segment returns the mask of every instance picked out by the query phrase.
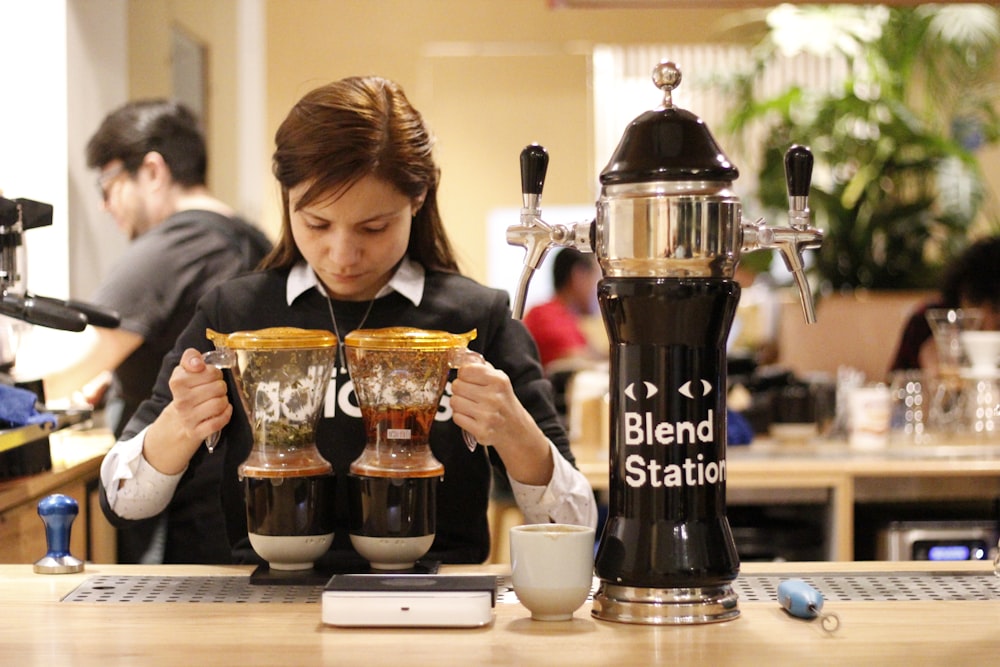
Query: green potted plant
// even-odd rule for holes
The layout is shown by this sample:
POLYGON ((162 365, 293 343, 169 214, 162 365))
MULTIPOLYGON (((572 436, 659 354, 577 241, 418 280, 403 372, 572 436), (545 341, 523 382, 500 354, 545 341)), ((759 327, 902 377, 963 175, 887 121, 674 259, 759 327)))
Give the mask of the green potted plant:
POLYGON ((903 7, 783 6, 768 12, 766 33, 755 48, 750 68, 735 79, 729 130, 737 136, 754 123, 765 123, 768 129, 759 164, 760 201, 764 207, 782 210, 787 206, 782 176, 784 151, 792 142, 810 145, 816 161, 810 203, 816 225, 825 230, 825 240, 812 268, 821 290, 874 289, 925 289, 937 286, 942 268, 975 235, 999 230, 996 202, 988 200, 975 151, 1000 139, 1000 75, 996 57, 1000 39, 1000 8, 983 4, 903 7), (830 92, 795 86, 765 99, 755 95, 758 75, 774 58, 808 49, 840 54, 846 60, 848 75, 840 87, 830 92))

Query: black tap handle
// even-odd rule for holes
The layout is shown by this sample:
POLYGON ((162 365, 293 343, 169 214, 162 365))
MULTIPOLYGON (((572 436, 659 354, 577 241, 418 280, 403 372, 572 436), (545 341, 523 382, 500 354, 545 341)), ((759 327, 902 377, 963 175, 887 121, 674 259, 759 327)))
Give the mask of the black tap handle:
POLYGON ((0 196, 0 226, 12 226, 20 220, 25 230, 43 226, 51 225, 53 220, 53 205, 22 198, 10 200, 0 196))
POLYGON ((63 305, 33 298, 29 296, 25 297, 13 294, 5 294, 0 302, 0 314, 7 315, 26 322, 56 329, 77 332, 84 331, 88 322, 87 317, 81 312, 63 305))
POLYGON ((25 230, 46 226, 51 226, 53 223, 53 205, 23 198, 18 198, 16 201, 21 209, 21 215, 22 225, 25 230))
POLYGON ((784 158, 784 162, 788 193, 789 197, 806 197, 809 193, 813 168, 813 155, 808 147, 799 145, 793 145, 787 151, 784 158))
POLYGON ((78 311, 86 317, 88 323, 94 326, 112 329, 120 326, 121 318, 117 311, 104 308, 84 302, 75 300, 63 300, 31 294, 32 299, 50 304, 78 311))
POLYGON ((522 190, 523 194, 541 195, 546 175, 549 157, 545 148, 537 144, 531 144, 523 149, 520 156, 522 190))
POLYGON ((88 323, 94 326, 112 329, 119 327, 121 322, 120 314, 117 311, 103 308, 88 303, 70 299, 65 302, 65 305, 84 314, 87 319, 88 323))

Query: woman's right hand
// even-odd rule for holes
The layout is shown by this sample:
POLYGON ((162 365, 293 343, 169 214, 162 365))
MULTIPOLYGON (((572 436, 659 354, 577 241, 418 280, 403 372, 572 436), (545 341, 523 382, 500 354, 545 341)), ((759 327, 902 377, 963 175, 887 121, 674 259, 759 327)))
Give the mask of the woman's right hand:
POLYGON ((228 423, 233 413, 233 408, 227 397, 227 388, 220 369, 205 363, 200 352, 191 348, 184 351, 180 362, 171 374, 169 385, 173 398, 149 428, 146 434, 143 447, 143 455, 152 466, 163 474, 176 474, 184 470, 192 457, 208 436, 221 429, 228 423))

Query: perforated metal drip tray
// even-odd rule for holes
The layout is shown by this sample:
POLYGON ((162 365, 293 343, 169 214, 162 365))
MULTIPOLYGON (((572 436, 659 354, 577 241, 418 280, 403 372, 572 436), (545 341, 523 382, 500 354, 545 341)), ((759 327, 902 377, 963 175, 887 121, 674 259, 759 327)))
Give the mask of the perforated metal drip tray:
POLYGON ((821 592, 827 601, 953 601, 1000 600, 1000 578, 990 573, 968 572, 878 572, 782 573, 763 575, 740 575, 732 586, 742 601, 773 601, 777 599, 777 586, 786 579, 797 578, 804 580, 821 592))
POLYGON ((169 603, 174 602, 199 603, 319 603, 322 586, 302 585, 252 585, 248 576, 127 576, 97 575, 88 579, 61 600, 65 602, 146 602, 169 603))
MULTIPOLYGON (((856 573, 852 572, 804 573, 741 574, 732 586, 742 602, 768 602, 777 600, 777 587, 781 581, 792 578, 802 578, 819 590, 827 601, 969 601, 1000 600, 1000 578, 988 573, 968 572, 904 572, 856 573)), ((247 576, 121 576, 99 575, 89 578, 64 598, 62 602, 240 603, 319 603, 322 591, 322 586, 268 585, 251 585, 247 576)), ((508 581, 499 579, 497 603, 510 603, 516 601, 508 581)))

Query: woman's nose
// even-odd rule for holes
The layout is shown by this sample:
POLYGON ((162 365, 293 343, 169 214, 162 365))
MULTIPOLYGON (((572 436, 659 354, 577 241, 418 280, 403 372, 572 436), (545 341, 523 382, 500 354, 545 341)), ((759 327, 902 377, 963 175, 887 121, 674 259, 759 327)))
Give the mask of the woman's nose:
POLYGON ((360 258, 361 254, 360 246, 352 239, 350 234, 340 233, 334 233, 331 238, 328 253, 331 260, 336 264, 340 266, 349 266, 358 262, 360 258))

